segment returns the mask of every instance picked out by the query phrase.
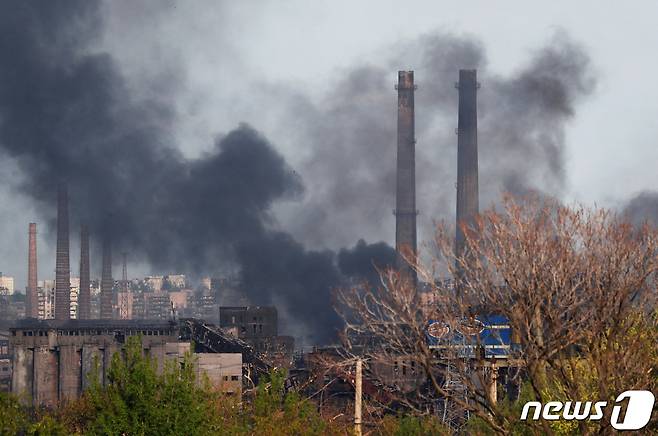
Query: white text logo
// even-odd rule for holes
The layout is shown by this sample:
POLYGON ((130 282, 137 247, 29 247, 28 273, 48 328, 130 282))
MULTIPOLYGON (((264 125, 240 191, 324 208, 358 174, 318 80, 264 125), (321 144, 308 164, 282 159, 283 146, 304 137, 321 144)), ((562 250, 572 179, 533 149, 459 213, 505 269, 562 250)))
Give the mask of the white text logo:
MULTIPOLYGON (((589 401, 583 402, 579 401, 573 402, 550 401, 543 405, 539 402, 531 401, 524 405, 520 419, 527 420, 529 415, 531 420, 538 420, 542 418, 546 420, 583 420, 588 419, 592 421, 603 419, 604 410, 607 405, 606 401, 593 402, 589 401)), ((624 392, 617 397, 612 410, 611 419, 611 426, 618 430, 639 430, 646 426, 650 420, 655 399, 652 392, 641 390, 630 390, 624 392), (625 415, 621 418, 622 407, 620 403, 628 399, 625 415)))

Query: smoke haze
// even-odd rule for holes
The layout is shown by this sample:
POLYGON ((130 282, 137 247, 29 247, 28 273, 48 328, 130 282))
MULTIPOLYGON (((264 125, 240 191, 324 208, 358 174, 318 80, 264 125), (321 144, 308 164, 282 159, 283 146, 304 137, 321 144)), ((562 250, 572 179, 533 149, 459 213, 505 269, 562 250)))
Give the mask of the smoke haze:
POLYGON ((404 65, 413 65, 419 84, 416 101, 418 201, 421 209, 420 237, 431 238, 433 218, 453 219, 456 175, 456 91, 453 86, 459 68, 477 68, 482 87, 479 97, 481 205, 494 203, 503 189, 519 193, 533 189, 559 196, 564 186, 565 129, 578 104, 593 91, 595 82, 586 52, 564 34, 557 34, 514 73, 504 77, 488 70, 485 47, 474 39, 438 33, 396 44, 381 61, 349 67, 319 101, 299 89, 259 81, 259 95, 246 103, 274 113, 278 130, 273 134, 289 143, 272 143, 258 127, 242 124, 221 135, 198 156, 186 157, 175 130, 178 113, 171 107, 185 84, 185 72, 172 69, 150 83, 148 92, 135 93, 110 53, 97 49, 103 34, 104 9, 98 1, 44 2, 2 2, 0 27, 0 154, 22 174, 15 185, 22 195, 32 199, 39 214, 54 230, 55 186, 62 180, 69 184, 73 236, 81 222, 89 223, 92 234, 111 233, 114 245, 157 271, 174 271, 197 275, 235 268, 241 276, 244 292, 254 304, 276 303, 312 340, 329 341, 338 322, 331 306, 331 291, 349 278, 375 280, 373 265, 384 267, 395 259, 392 247, 394 194, 396 96, 391 78, 404 65), (286 156, 298 149, 294 167, 286 156))

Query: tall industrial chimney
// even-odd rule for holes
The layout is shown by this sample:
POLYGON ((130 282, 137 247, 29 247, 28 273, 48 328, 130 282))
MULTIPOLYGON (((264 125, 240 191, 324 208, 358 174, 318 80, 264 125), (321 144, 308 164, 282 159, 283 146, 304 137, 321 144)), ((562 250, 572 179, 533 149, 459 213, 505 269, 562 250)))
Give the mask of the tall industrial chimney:
POLYGON ((62 183, 59 187, 58 192, 57 234, 56 253, 56 266, 55 271, 56 275, 55 288, 55 320, 66 320, 70 319, 70 273, 69 250, 69 228, 68 205, 68 194, 66 184, 62 183))
POLYGON ((36 233, 37 235, 36 223, 29 223, 29 237, 28 260, 28 285, 26 291, 26 318, 38 318, 38 297, 37 260, 37 248, 36 233))
POLYGON ((100 319, 113 319, 112 302, 113 288, 114 282, 112 275, 112 264, 111 241, 109 235, 105 235, 103 239, 102 254, 102 271, 101 280, 100 303, 100 319))
POLYGON ((414 96, 415 88, 413 71, 399 71, 397 88, 398 94, 397 154, 397 174, 396 207, 394 212, 396 217, 396 238, 397 266, 403 275, 410 278, 415 287, 417 280, 417 275, 415 271, 402 257, 402 252, 408 252, 414 255, 417 251, 417 240, 416 219, 417 215, 415 185, 415 129, 414 96))
POLYGON ((459 70, 459 83, 456 85, 459 91, 458 126, 458 164, 457 187, 457 203, 456 220, 457 224, 455 250, 456 256, 460 256, 464 253, 465 245, 465 236, 462 226, 471 227, 479 211, 478 172, 477 121, 477 91, 478 87, 476 70, 459 70))
POLYGON ((90 271, 89 248, 89 235, 87 225, 82 225, 80 242, 81 246, 80 267, 80 285, 78 299, 78 319, 91 319, 90 308, 91 304, 90 287, 90 271))

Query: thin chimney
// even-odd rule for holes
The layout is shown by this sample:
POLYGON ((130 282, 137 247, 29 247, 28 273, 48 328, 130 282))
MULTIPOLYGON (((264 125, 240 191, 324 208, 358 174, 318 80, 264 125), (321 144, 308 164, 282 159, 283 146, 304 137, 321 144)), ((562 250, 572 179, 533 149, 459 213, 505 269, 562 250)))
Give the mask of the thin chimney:
POLYGON ((413 71, 399 71, 397 88, 398 94, 397 152, 397 182, 395 215, 396 219, 396 237, 397 267, 404 275, 410 278, 414 286, 417 282, 417 275, 415 271, 404 259, 402 254, 406 252, 414 256, 417 251, 417 241, 416 218, 417 217, 415 183, 415 128, 414 93, 416 88, 413 71))
POLYGON ((458 165, 457 186, 456 237, 455 252, 456 256, 461 256, 465 249, 465 236, 463 226, 470 227, 475 224, 475 219, 479 212, 478 173, 477 117, 477 91, 478 87, 476 70, 459 70, 459 83, 456 85, 459 91, 458 126, 458 165))
POLYGON ((66 184, 60 184, 58 191, 57 237, 56 254, 56 266, 55 271, 56 275, 55 292, 55 320, 66 320, 70 319, 70 273, 69 250, 69 228, 68 205, 68 194, 66 184))
POLYGON ((38 297, 37 258, 37 243, 36 238, 37 232, 36 223, 29 223, 29 237, 28 260, 28 283, 26 295, 26 318, 38 318, 38 297))
POLYGON ((80 267, 80 286, 78 300, 78 319, 91 319, 90 308, 91 304, 90 287, 90 270, 89 247, 89 233, 86 225, 81 225, 81 237, 80 241, 81 246, 80 267))
POLYGON ((113 319, 112 302, 113 288, 114 282, 112 275, 112 261, 111 244, 109 235, 105 235, 103 239, 102 254, 102 272, 101 279, 100 302, 100 319, 113 319))

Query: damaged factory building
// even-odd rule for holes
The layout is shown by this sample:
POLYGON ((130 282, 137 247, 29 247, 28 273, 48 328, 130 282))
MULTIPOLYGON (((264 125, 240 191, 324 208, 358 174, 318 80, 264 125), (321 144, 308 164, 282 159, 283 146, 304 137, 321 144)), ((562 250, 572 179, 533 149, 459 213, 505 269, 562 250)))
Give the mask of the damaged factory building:
POLYGON ((59 401, 78 398, 89 385, 94 374, 98 374, 99 380, 105 385, 108 381, 108 372, 113 355, 121 351, 128 337, 140 335, 144 354, 157 362, 159 372, 163 369, 165 362, 173 360, 181 361, 187 352, 192 354, 199 381, 208 378, 215 388, 228 394, 241 396, 242 387, 242 354, 239 349, 229 353, 199 353, 191 348, 194 338, 187 336, 178 322, 169 321, 97 320, 45 320, 25 319, 10 328, 9 346, 13 356, 13 368, 11 384, 12 393, 35 406, 55 406, 59 401))
MULTIPOLYGON (((102 276, 100 286, 99 310, 91 310, 88 228, 83 227, 81 233, 80 292, 76 319, 71 319, 68 213, 67 186, 61 185, 58 193, 55 319, 38 319, 36 251, 36 224, 29 224, 29 280, 27 292, 27 318, 9 328, 9 353, 12 357, 11 391, 33 406, 55 406, 59 401, 78 398, 97 374, 101 383, 107 384, 112 357, 122 351, 129 336, 140 336, 143 354, 154 360, 161 372, 167 362, 181 362, 187 353, 192 354, 198 381, 208 379, 217 390, 240 398, 258 383, 260 377, 275 368, 289 369, 287 384, 307 391, 309 398, 320 392, 317 398, 320 410, 325 403, 347 414, 356 390, 386 407, 394 407, 399 398, 409 398, 428 389, 428 369, 406 350, 377 354, 388 347, 386 341, 370 333, 346 337, 356 356, 374 356, 367 360, 358 389, 351 368, 345 365, 346 348, 345 344, 316 348, 312 352, 294 356, 295 340, 290 336, 279 335, 277 308, 272 306, 248 306, 233 295, 233 284, 210 282, 199 298, 199 312, 183 312, 187 302, 177 303, 170 292, 149 292, 149 297, 143 292, 133 294, 128 285, 126 260, 124 256, 120 298, 113 288, 111 238, 102 234, 102 276), (115 319, 114 300, 120 318, 142 317, 151 319, 115 319), (222 296, 204 293, 222 288, 222 296), (91 319, 94 312, 101 319, 91 319)), ((441 322, 429 317, 438 298, 429 284, 419 280, 415 266, 418 254, 416 183, 416 120, 414 71, 399 71, 397 85, 397 137, 395 230, 396 266, 405 285, 417 292, 427 324, 426 345, 435 357, 431 365, 450 367, 451 361, 444 357, 446 350, 458 350, 460 359, 474 367, 482 357, 486 360, 493 398, 513 364, 510 329, 505 319, 493 319, 476 334, 482 345, 435 336, 431 327, 441 322)), ((455 255, 464 254, 466 240, 479 211, 477 112, 477 70, 459 70, 459 100, 458 115, 455 255)), ((453 406, 446 398, 432 398, 426 407, 446 416, 453 406)), ((447 376, 436 382, 445 384, 444 389, 464 389, 447 376)), ((447 278, 457 292, 458 277, 447 278)), ((506 394, 513 393, 514 386, 506 389, 506 394)), ((185 283, 179 276, 179 288, 185 283)))
POLYGON ((275 366, 288 368, 292 363, 295 342, 293 336, 278 336, 278 313, 275 306, 244 306, 242 307, 220 307, 220 327, 222 331, 231 336, 243 340, 252 346, 254 350, 275 366))

